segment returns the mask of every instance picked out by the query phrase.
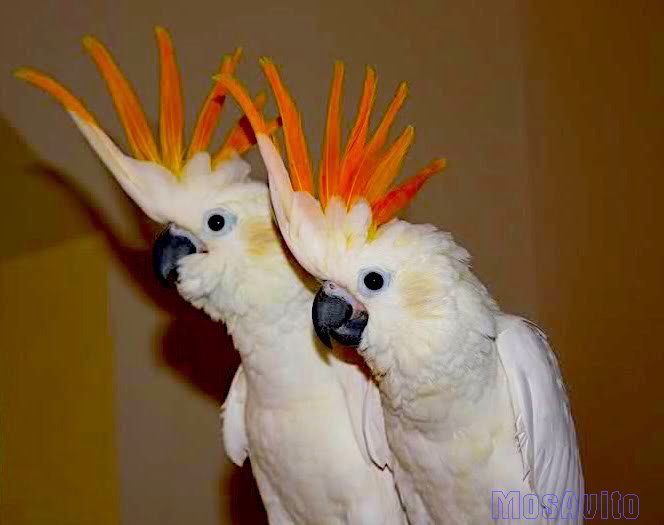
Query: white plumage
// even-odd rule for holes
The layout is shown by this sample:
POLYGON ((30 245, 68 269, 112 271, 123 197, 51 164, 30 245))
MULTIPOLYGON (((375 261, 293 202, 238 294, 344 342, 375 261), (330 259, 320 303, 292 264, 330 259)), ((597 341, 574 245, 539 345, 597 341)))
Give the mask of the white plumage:
POLYGON ((362 198, 341 212, 333 199, 324 210, 310 194, 293 191, 281 158, 267 137, 258 135, 258 142, 270 176, 271 197, 281 231, 296 259, 319 280, 332 282, 340 297, 350 297, 368 313, 368 321, 357 350, 371 368, 380 386, 381 396, 366 396, 363 406, 367 446, 376 464, 391 466, 411 524, 479 524, 529 518, 534 523, 582 523, 579 504, 583 497, 583 481, 574 426, 557 362, 541 332, 525 320, 502 314, 485 288, 470 271, 468 253, 454 242, 451 236, 429 225, 413 225, 396 219, 371 231, 371 209, 362 198), (367 271, 378 271, 386 285, 378 291, 368 291, 360 282, 367 271), (496 495, 516 496, 511 505, 496 495), (570 519, 568 504, 577 504, 570 519))
POLYGON ((342 263, 329 262, 330 278, 362 300, 369 313, 369 322, 359 349, 380 382, 387 441, 382 441, 383 424, 377 399, 365 411, 368 446, 378 464, 391 464, 411 523, 475 524, 536 517, 535 523, 582 523, 579 507, 583 497, 583 481, 574 426, 557 361, 543 334, 528 321, 501 313, 486 291, 468 269, 468 255, 447 235, 428 227, 417 227, 399 221, 384 226, 375 239, 342 263), (366 267, 379 267, 391 275, 392 285, 379 296, 363 297, 352 275, 360 275, 366 267), (534 497, 538 505, 533 509, 527 505, 534 497))
MULTIPOLYGON (((429 225, 416 226, 398 220, 373 225, 376 200, 367 203, 364 193, 343 201, 333 194, 324 209, 308 192, 294 192, 286 168, 248 96, 232 82, 224 84, 245 102, 268 173, 274 210, 286 244, 304 268, 338 292, 335 303, 346 301, 340 323, 363 320, 357 349, 379 383, 380 393, 361 369, 343 355, 326 353, 315 341, 311 322, 312 284, 287 257, 272 228, 266 185, 248 181, 248 165, 233 154, 213 168, 208 154, 201 151, 181 160, 182 109, 177 90, 162 90, 162 120, 173 140, 162 140, 163 162, 139 161, 125 156, 96 124, 94 118, 65 89, 39 73, 23 71, 20 75, 50 92, 67 107, 79 128, 128 194, 152 219, 170 224, 182 237, 176 241, 192 253, 178 260, 178 288, 183 297, 215 318, 224 320, 243 359, 224 407, 224 441, 230 458, 239 465, 249 457, 271 523, 325 523, 397 524, 405 521, 391 474, 392 470, 411 523, 479 524, 534 517, 537 522, 581 523, 581 517, 565 518, 568 491, 578 503, 583 495, 583 482, 574 427, 556 359, 542 334, 525 320, 504 315, 469 268, 469 256, 450 236, 429 225), (207 227, 210 212, 216 213, 215 229, 207 227), (379 277, 365 286, 369 272, 379 277)), ((299 118, 281 89, 275 71, 265 62, 289 134, 299 118)), ((145 122, 142 139, 132 141, 142 158, 159 159, 145 122)), ((404 198, 444 163, 437 160, 409 186, 394 190, 404 198)), ((114 98, 132 107, 132 93, 116 82, 114 98)), ((99 44, 91 43, 100 66, 114 76, 99 44)), ((163 57, 172 51, 162 29, 157 31, 163 57)), ((372 100, 372 71, 365 86, 372 100)), ((145 118, 132 109, 137 125, 145 118)), ((173 70, 172 60, 161 65, 173 70)))
MULTIPOLYGON (((177 258, 178 292, 194 306, 204 309, 214 320, 224 320, 242 359, 224 407, 224 443, 229 456, 238 466, 249 458, 271 524, 348 524, 403 525, 406 520, 390 470, 377 467, 371 460, 362 430, 362 411, 365 397, 377 388, 364 369, 321 350, 311 324, 312 283, 286 253, 273 226, 267 185, 249 180, 249 165, 231 148, 223 160, 213 164, 207 151, 199 151, 172 164, 159 161, 136 160, 120 151, 81 104, 60 85, 36 72, 23 72, 24 77, 53 94, 65 106, 82 133, 129 196, 151 219, 168 225, 165 243, 176 242, 190 250, 177 258), (216 217, 213 228, 208 221, 211 216, 216 217)), ((131 97, 124 91, 119 104, 127 104, 131 97)), ((177 95, 166 106, 177 110, 177 95)), ((161 149, 171 152, 174 145, 166 142, 161 149)), ((149 142, 149 128, 142 140, 149 142)), ((163 31, 157 30, 164 47, 163 31)))
MULTIPOLYGON (((224 441, 229 457, 239 466, 249 458, 271 524, 404 524, 405 518, 390 470, 377 468, 368 455, 361 428, 363 399, 376 384, 357 365, 344 363, 320 350, 309 317, 313 293, 301 271, 286 257, 272 224, 266 185, 247 180, 248 165, 236 156, 212 171, 208 154, 204 152, 196 154, 184 167, 179 181, 160 166, 127 158, 120 164, 132 166, 134 178, 140 182, 132 196, 152 217, 175 225, 200 239, 206 250, 183 258, 179 265, 178 288, 183 297, 212 316, 225 322, 242 359, 224 407, 224 441), (237 217, 236 229, 221 238, 212 238, 204 232, 204 218, 210 209, 227 209, 237 217)), ((79 120, 82 129, 89 125, 79 120)))
MULTIPOLYGON (((500 316, 498 320, 498 335, 496 343, 501 363, 505 371, 516 423, 516 437, 522 457, 524 474, 532 491, 541 497, 545 495, 557 495, 559 505, 566 492, 570 492, 579 504, 583 501, 584 485, 575 430, 568 399, 556 357, 549 346, 545 334, 531 323, 515 316, 500 316)), ((582 523, 580 514, 578 519, 547 519, 548 523, 582 523)))

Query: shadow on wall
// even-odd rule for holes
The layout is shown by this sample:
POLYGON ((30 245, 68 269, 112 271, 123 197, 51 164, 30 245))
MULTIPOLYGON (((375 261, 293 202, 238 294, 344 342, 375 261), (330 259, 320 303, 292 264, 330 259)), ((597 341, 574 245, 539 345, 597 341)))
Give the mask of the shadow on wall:
MULTIPOLYGON (((42 193, 46 190, 48 197, 45 209, 28 218, 22 231, 16 232, 17 237, 29 237, 31 233, 24 231, 34 228, 60 232, 44 233, 47 238, 24 242, 17 253, 51 244, 93 230, 102 234, 112 254, 116 257, 135 285, 147 299, 167 314, 171 321, 159 335, 156 360, 164 364, 188 385, 218 405, 224 401, 239 362, 239 356, 222 324, 214 322, 203 313, 185 302, 175 290, 164 289, 154 276, 151 261, 151 243, 160 227, 153 223, 132 203, 133 218, 142 240, 138 247, 133 247, 110 225, 88 191, 68 176, 52 166, 37 160, 35 155, 6 120, 0 117, 1 138, 9 137, 10 144, 3 140, 3 149, 17 166, 8 166, 0 177, 0 187, 3 195, 15 195, 9 210, 5 207, 6 217, 18 217, 15 213, 22 209, 24 215, 26 205, 37 190, 42 193), (52 221, 53 216, 60 218, 61 213, 64 217, 65 228, 56 228, 52 221)), ((266 516, 248 462, 241 468, 233 468, 230 478, 220 474, 220 501, 229 500, 232 522, 249 524, 266 523, 266 516)), ((3 249, 2 257, 14 255, 17 249, 10 253, 3 249)))
MULTIPOLYGON (((138 248, 128 247, 114 231, 85 190, 55 168, 43 163, 32 165, 31 173, 46 178, 72 196, 85 213, 96 230, 102 233, 112 251, 142 293, 172 319, 160 336, 157 359, 165 364, 183 380, 216 403, 223 403, 240 360, 231 339, 222 324, 213 321, 203 312, 194 308, 183 300, 174 289, 165 289, 158 282, 153 273, 151 259, 151 244, 159 229, 158 225, 152 224, 132 202, 135 220, 145 244, 138 248)), ((222 476, 220 483, 220 491, 228 490, 232 523, 258 524, 267 521, 248 461, 241 469, 234 468, 230 480, 222 476)))

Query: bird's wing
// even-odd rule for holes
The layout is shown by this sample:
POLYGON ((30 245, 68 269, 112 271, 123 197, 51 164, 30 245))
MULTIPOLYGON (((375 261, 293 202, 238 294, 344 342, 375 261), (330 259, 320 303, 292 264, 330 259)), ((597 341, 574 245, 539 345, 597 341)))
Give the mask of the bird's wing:
POLYGON ((388 452, 383 415, 379 391, 368 370, 359 363, 338 358, 331 361, 344 391, 347 406, 356 441, 362 454, 368 462, 372 462, 382 469, 388 462, 388 452))
MULTIPOLYGON (((556 357, 549 346, 546 336, 532 323, 514 316, 501 316, 498 321, 497 348, 508 382, 515 417, 517 442, 523 462, 524 479, 528 479, 531 487, 541 498, 545 495, 556 495, 559 507, 557 511, 562 512, 564 504, 582 504, 584 485, 575 429, 568 398, 556 357)), ((567 519, 565 523, 582 523, 581 512, 577 520, 567 519)))
POLYGON ((221 412, 224 447, 228 456, 236 465, 241 466, 244 462, 248 455, 248 442, 245 425, 245 406, 247 390, 246 379, 241 364, 237 369, 221 412))
POLYGON ((381 470, 387 466, 391 466, 391 451, 388 444, 386 434, 384 417, 379 389, 373 381, 369 381, 365 394, 363 410, 363 428, 367 449, 372 460, 381 470))

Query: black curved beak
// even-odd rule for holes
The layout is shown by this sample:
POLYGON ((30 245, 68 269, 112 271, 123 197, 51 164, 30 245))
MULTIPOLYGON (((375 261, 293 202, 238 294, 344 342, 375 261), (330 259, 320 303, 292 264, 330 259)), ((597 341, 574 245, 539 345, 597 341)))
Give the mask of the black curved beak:
POLYGON ((315 330, 319 338, 328 348, 332 348, 331 338, 343 345, 356 347, 360 344, 363 332, 368 322, 368 314, 365 308, 345 290, 329 282, 319 290, 314 299, 312 310, 312 317, 315 330))
POLYGON ((182 257, 199 252, 194 236, 178 228, 171 224, 160 234, 153 244, 152 255, 153 268, 157 277, 163 286, 168 287, 174 287, 178 279, 178 262, 182 257))

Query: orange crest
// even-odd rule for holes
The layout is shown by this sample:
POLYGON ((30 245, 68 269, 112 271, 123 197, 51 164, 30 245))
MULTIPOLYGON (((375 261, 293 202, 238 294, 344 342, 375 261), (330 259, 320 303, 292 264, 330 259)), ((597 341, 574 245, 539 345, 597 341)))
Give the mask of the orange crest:
MULTIPOLYGON (((402 184, 392 187, 399 174, 403 160, 413 140, 414 132, 412 126, 408 126, 392 144, 386 145, 391 126, 407 95, 407 86, 402 82, 374 133, 370 136, 369 125, 376 89, 376 76, 374 70, 368 67, 356 118, 342 153, 341 140, 341 104, 344 68, 344 64, 338 61, 335 65, 328 107, 326 129, 319 170, 318 196, 322 209, 326 208, 332 197, 337 196, 350 209, 358 199, 365 199, 372 208, 372 221, 375 226, 388 222, 411 201, 427 179, 444 168, 447 162, 443 159, 436 159, 402 184)), ((294 191, 304 191, 314 195, 313 175, 300 115, 275 66, 269 59, 262 58, 261 65, 273 91, 281 115, 291 183, 294 191)), ((252 107, 251 100, 240 83, 229 75, 221 75, 220 80, 242 107, 257 133, 266 133, 267 127, 259 111, 252 107)))
MULTIPOLYGON (((134 158, 161 164, 177 177, 180 173, 183 164, 196 153, 207 149, 217 125, 225 100, 226 90, 218 81, 210 91, 199 113, 190 144, 185 154, 183 146, 184 114, 180 77, 170 36, 164 28, 156 27, 156 34, 160 60, 160 96, 159 149, 137 96, 108 51, 97 39, 88 36, 83 39, 84 46, 95 62, 105 80, 126 134, 134 158)), ((75 96, 51 77, 31 69, 24 68, 16 71, 16 76, 31 83, 49 93, 69 111, 93 126, 100 128, 93 116, 75 96)), ((213 167, 234 153, 242 154, 257 141, 244 116, 230 132, 222 146, 212 157, 213 167)), ((241 54, 239 47, 233 55, 226 56, 222 63, 220 73, 225 76, 233 74, 241 54)), ((265 125, 269 134, 278 127, 278 120, 273 120, 265 125)), ((253 103, 260 107, 265 103, 265 95, 259 95, 253 103)))

